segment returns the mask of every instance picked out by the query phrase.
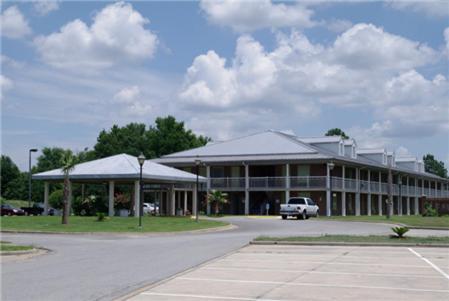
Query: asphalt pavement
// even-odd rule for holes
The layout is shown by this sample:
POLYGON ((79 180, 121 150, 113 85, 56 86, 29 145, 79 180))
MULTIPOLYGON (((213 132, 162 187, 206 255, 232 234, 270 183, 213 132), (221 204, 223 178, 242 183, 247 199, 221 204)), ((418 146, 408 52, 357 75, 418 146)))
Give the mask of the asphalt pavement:
MULTIPOLYGON (((285 236, 292 235, 351 234, 390 234, 391 225, 319 220, 313 219, 304 221, 263 218, 227 217, 225 219, 239 227, 231 231, 190 234, 182 233, 176 234, 124 235, 104 234, 100 235, 92 234, 2 234, 1 240, 47 248, 51 250, 48 254, 23 260, 2 260, 1 269, 2 284, 1 299, 5 301, 40 300, 66 300, 112 300, 130 293, 141 287, 159 281, 212 259, 219 257, 245 246, 253 238, 260 235, 285 236)), ((409 235, 447 235, 447 231, 411 230, 409 235)))

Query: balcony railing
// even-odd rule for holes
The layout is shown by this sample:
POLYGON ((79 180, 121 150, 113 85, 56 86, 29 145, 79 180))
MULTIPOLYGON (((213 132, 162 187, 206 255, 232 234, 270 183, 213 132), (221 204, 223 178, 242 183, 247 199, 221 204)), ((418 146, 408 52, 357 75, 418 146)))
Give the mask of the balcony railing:
MULTIPOLYGON (((298 176, 296 177, 288 177, 290 189, 319 189, 326 190, 327 176, 298 176)), ((249 189, 283 189, 287 187, 287 177, 249 177, 249 189)), ((221 190, 245 190, 245 177, 227 177, 225 178, 210 178, 210 188, 221 190)), ((449 190, 438 190, 413 186, 401 185, 401 195, 405 197, 419 197, 423 195, 430 197, 449 197, 449 190)), ((376 193, 388 194, 388 183, 374 181, 371 182, 359 180, 359 188, 361 193, 376 193)), ((357 181, 354 179, 344 179, 340 177, 332 177, 332 190, 343 190, 349 192, 355 192, 357 189, 357 181)), ((399 185, 392 184, 393 192, 395 196, 399 195, 399 185)))
POLYGON ((286 186, 286 177, 250 177, 249 180, 249 187, 252 188, 285 188, 286 186))
POLYGON ((306 176, 302 177, 290 177, 290 188, 303 189, 316 189, 320 188, 325 189, 326 187, 326 177, 324 176, 306 176))

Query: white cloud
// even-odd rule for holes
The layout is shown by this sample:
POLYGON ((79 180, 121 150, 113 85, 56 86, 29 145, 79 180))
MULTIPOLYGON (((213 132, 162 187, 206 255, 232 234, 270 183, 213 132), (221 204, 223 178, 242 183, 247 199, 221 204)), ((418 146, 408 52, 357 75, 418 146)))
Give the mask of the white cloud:
POLYGON ((448 58, 449 58, 449 27, 447 27, 444 31, 443 36, 444 34, 445 43, 445 47, 446 47, 445 51, 448 58))
POLYGON ((449 16, 449 3, 445 0, 433 0, 423 1, 425 0, 417 1, 413 1, 397 0, 391 1, 391 0, 386 3, 391 7, 398 10, 409 10, 418 13, 422 13, 430 17, 439 17, 443 18, 449 16))
POLYGON ((329 21, 326 21, 325 23, 326 27, 331 31, 336 33, 340 33, 345 31, 352 27, 352 25, 353 25, 351 21, 342 19, 333 19, 329 21))
POLYGON ((59 1, 57 0, 38 0, 33 3, 33 6, 36 11, 40 16, 44 16, 53 11, 55 11, 59 9, 59 1))
POLYGON ((32 32, 30 26, 29 28, 28 22, 20 11, 16 6, 11 6, 2 12, 0 17, 1 31, 1 35, 12 39, 16 39, 21 38, 28 35, 32 32))
POLYGON ((211 1, 213 0, 201 0, 200 7, 205 13, 210 22, 223 26, 228 26, 238 32, 248 32, 264 28, 297 27, 303 28, 312 26, 316 23, 311 19, 313 15, 313 11, 298 3, 291 4, 273 3, 269 0, 249 1, 227 0, 211 1))
POLYGON ((152 58, 156 49, 158 42, 157 36, 143 26, 150 22, 128 4, 117 2, 102 9, 95 17, 91 26, 78 19, 68 23, 62 27, 59 32, 53 33, 47 36, 40 36, 35 39, 35 45, 43 60, 50 65, 63 68, 74 68, 79 69, 108 67, 121 62, 139 61, 152 58))
MULTIPOLYGON (((417 133, 431 135, 447 131, 449 127, 447 109, 447 101, 449 94, 448 80, 442 75, 438 75, 428 80, 415 69, 437 62, 439 55, 437 51, 425 45, 386 32, 382 29, 370 24, 356 24, 336 38, 335 42, 327 46, 311 43, 304 34, 293 30, 289 36, 278 32, 276 47, 270 52, 265 50, 260 43, 246 34, 238 38, 234 58, 228 62, 211 49, 208 53, 196 57, 186 73, 184 85, 179 96, 187 108, 200 108, 209 112, 216 110, 227 111, 244 110, 251 111, 254 107, 271 113, 266 115, 274 119, 284 118, 289 114, 296 114, 296 118, 306 120, 317 116, 323 104, 334 105, 340 108, 347 106, 357 106, 370 109, 378 121, 367 129, 361 128, 355 129, 361 136, 378 137, 369 140, 385 143, 393 137, 413 135, 417 133)), ((292 128, 291 124, 284 124, 283 128, 292 128)))
POLYGON ((5 76, 0 74, 0 100, 4 100, 3 99, 5 92, 11 89, 12 89, 13 85, 14 85, 12 80, 5 76))
POLYGON ((114 99, 120 104, 124 105, 126 110, 127 114, 134 116, 142 116, 147 114, 151 112, 152 106, 144 103, 140 88, 134 85, 135 86, 126 87, 117 92, 114 96, 114 99))

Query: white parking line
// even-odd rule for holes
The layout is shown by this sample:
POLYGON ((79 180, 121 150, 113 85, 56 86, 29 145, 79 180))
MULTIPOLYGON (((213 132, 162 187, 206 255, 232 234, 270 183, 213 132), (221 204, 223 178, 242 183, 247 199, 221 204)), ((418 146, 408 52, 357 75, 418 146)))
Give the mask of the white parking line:
POLYGON ((266 299, 258 298, 236 297, 216 296, 208 295, 204 295, 182 294, 164 293, 150 292, 143 292, 142 295, 164 296, 171 297, 183 297, 192 298, 205 299, 209 300, 212 299, 231 300, 252 301, 288 301, 290 300, 282 299, 284 300, 276 299, 266 299))
POLYGON ((406 288, 391 287, 375 286, 368 286, 346 285, 323 284, 313 283, 304 283, 302 282, 298 283, 294 283, 275 281, 266 281, 244 280, 222 279, 199 278, 185 277, 179 277, 178 280, 197 281, 201 281, 212 282, 210 281, 219 282, 237 283, 260 284, 271 284, 275 285, 298 286, 306 286, 323 287, 346 288, 368 289, 372 289, 379 290, 377 289, 392 290, 406 291, 425 292, 449 293, 449 290, 438 290, 428 289, 406 288))
POLYGON ((447 279, 449 280, 449 275, 447 274, 443 271, 437 266, 417 252, 411 248, 408 248, 408 250, 427 263, 433 268, 437 271, 447 279))
POLYGON ((224 270, 247 271, 257 271, 276 272, 297 273, 324 274, 346 275, 365 276, 386 277, 409 278, 427 278, 440 279, 440 277, 438 276, 414 275, 410 274, 403 274, 387 273, 389 274, 381 273, 363 273, 341 272, 314 271, 312 270, 296 270, 280 269, 258 268, 243 268, 221 267, 204 267, 199 270, 224 270))
MULTIPOLYGON (((431 267, 427 266, 421 265, 405 265, 397 264, 375 263, 367 263, 345 262, 338 262, 316 261, 308 261, 304 260, 306 261, 291 261, 285 262, 289 264, 294 263, 306 263, 319 264, 340 265, 347 265, 368 266, 389 266, 401 267, 422 268, 427 269, 431 267)), ((242 262, 262 262, 266 263, 267 261, 268 260, 258 259, 244 259, 242 260, 240 259, 237 261, 242 262)), ((229 258, 218 261, 220 262, 230 261, 232 262, 235 260, 229 258)))

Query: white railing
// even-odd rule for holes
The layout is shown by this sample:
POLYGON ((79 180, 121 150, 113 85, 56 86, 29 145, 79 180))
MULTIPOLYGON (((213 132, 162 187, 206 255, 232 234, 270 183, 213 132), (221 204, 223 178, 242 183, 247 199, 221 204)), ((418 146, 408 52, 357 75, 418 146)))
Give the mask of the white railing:
POLYGON ((332 179, 332 189, 343 189, 343 180, 344 182, 343 178, 339 177, 334 177, 330 178, 332 179))
POLYGON ((252 188, 285 188, 286 186, 286 177, 250 177, 249 180, 249 187, 252 188))
POLYGON ((363 192, 368 192, 369 190, 369 182, 367 181, 361 180, 359 181, 360 185, 359 183, 360 191, 363 192))
POLYGON ((373 193, 379 193, 381 190, 379 182, 370 182, 370 191, 373 193))
POLYGON ((293 190, 293 188, 302 189, 316 189, 320 188, 325 189, 326 187, 326 177, 324 176, 306 176, 302 177, 290 177, 290 186, 293 190))
POLYGON ((354 179, 347 179, 343 180, 345 181, 345 190, 354 191, 358 190, 357 189, 357 181, 354 179))
POLYGON ((388 183, 381 183, 381 193, 386 194, 387 194, 389 190, 388 185, 389 187, 388 183))
POLYGON ((211 189, 236 189, 241 188, 239 189, 245 188, 245 178, 243 177, 228 177, 224 178, 210 178, 210 183, 211 189))

